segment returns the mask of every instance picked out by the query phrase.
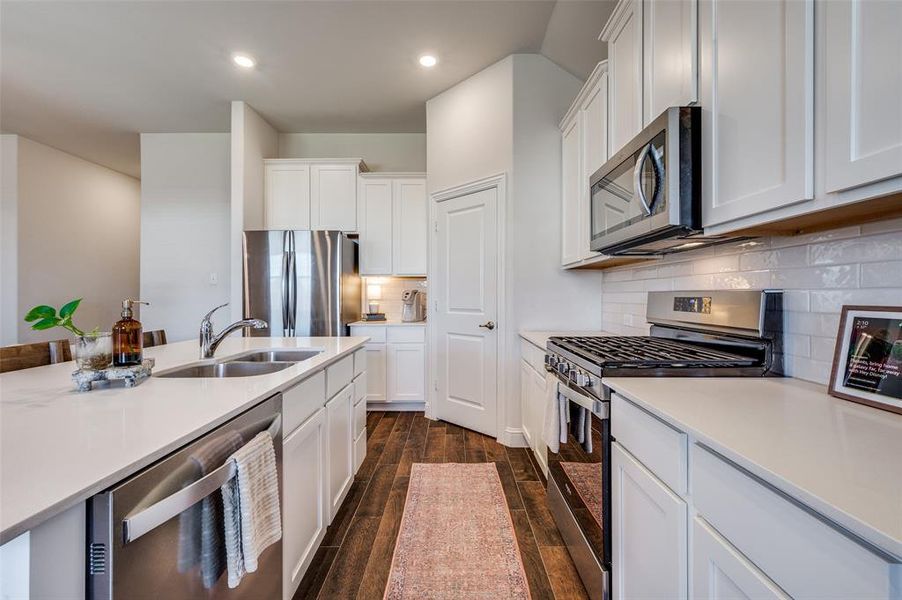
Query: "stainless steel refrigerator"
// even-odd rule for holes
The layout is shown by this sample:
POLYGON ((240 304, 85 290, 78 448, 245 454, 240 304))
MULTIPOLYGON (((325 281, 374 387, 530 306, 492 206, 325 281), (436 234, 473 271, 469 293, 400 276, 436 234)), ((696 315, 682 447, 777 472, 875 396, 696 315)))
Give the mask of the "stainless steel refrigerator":
POLYGON ((244 303, 243 310, 245 318, 261 318, 268 322, 270 328, 247 330, 250 336, 343 336, 348 334, 348 325, 361 317, 361 279, 359 275, 358 243, 339 231, 299 231, 244 231, 243 292, 244 303))

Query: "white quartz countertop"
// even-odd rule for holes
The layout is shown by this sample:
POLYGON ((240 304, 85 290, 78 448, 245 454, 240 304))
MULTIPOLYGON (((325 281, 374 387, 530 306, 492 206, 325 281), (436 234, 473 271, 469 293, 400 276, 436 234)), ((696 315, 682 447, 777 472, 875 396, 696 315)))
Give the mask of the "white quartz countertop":
POLYGON ((547 342, 550 337, 571 336, 605 336, 612 335, 609 332, 597 331, 519 331, 520 337, 545 351, 547 342))
POLYGON ((897 557, 902 559, 902 416, 831 397, 822 386, 787 378, 604 378, 603 383, 675 427, 686 432, 725 457, 846 529, 897 557))
MULTIPOLYGON (((147 466, 277 392, 282 391, 363 345, 368 337, 300 338, 232 338, 225 340, 216 351, 217 362, 252 349, 287 348, 315 348, 323 351, 317 356, 269 375, 218 379, 162 378, 152 377, 132 389, 115 386, 84 393, 75 393, 70 376, 75 367, 72 362, 0 374, 0 544, 10 539, 147 466)), ((155 373, 198 361, 198 344, 194 340, 145 349, 145 356, 156 359, 155 373)))
POLYGON ((394 327, 426 327, 426 321, 410 322, 406 322, 393 320, 377 321, 360 321, 350 323, 350 326, 355 327, 361 326, 394 327))

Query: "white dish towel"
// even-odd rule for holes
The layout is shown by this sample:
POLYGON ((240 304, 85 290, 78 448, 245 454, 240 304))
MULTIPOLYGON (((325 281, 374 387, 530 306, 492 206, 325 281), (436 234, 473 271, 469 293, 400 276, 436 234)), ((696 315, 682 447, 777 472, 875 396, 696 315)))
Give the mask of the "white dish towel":
POLYGON ((229 588, 237 587, 245 574, 257 570, 259 556, 267 547, 281 539, 282 533, 279 499, 278 475, 272 437, 265 431, 258 434, 250 441, 228 458, 235 463, 237 474, 222 486, 225 530, 224 532, 229 588))
MULTIPOLYGON (((550 451, 554 453, 559 453, 561 438, 561 432, 566 430, 566 414, 564 414, 562 423, 561 398, 558 392, 558 379, 552 372, 546 372, 546 387, 545 410, 542 436, 550 451)), ((566 399, 564 399, 564 405, 566 405, 566 399)), ((564 437, 564 442, 566 442, 566 437, 564 437)))

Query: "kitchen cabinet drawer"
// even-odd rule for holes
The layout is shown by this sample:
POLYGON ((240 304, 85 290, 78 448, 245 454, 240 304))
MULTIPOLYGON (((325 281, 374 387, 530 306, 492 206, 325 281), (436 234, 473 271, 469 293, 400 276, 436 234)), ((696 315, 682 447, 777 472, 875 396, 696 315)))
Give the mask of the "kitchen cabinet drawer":
POLYGON ((357 403, 366 399, 367 394, 368 378, 367 373, 363 372, 354 379, 354 402, 357 403))
POLYGON ((286 435, 292 432, 318 410, 324 406, 326 399, 325 373, 321 371, 284 392, 283 393, 283 430, 286 435))
POLYGON ((373 326, 351 326, 351 336, 360 337, 369 337, 371 343, 384 343, 386 340, 386 331, 387 327, 373 326))
POLYGON ((366 422, 366 402, 358 402, 354 407, 354 423, 353 432, 355 439, 365 430, 366 422))
POLYGON ((898 578, 899 566, 856 542, 779 492, 704 447, 694 444, 691 450, 693 500, 699 514, 744 555, 793 598, 881 598, 898 597, 898 578))
POLYGON ((544 362, 545 352, 526 340, 520 339, 521 358, 527 362, 534 370, 541 374, 544 374, 544 362))
POLYGON ((353 372, 355 377, 359 376, 366 371, 367 366, 366 355, 366 350, 362 348, 358 350, 353 353, 354 361, 354 370, 353 372))
POLYGON ((354 357, 351 355, 343 358, 329 366, 326 370, 327 398, 331 398, 350 383, 353 379, 354 367, 354 357))
POLYGON ((387 341, 390 343, 425 343, 425 327, 417 326, 402 326, 400 327, 387 327, 387 341))
POLYGON ((789 600, 788 596, 762 572, 703 520, 698 517, 694 518, 692 550, 693 598, 697 600, 720 600, 724 597, 789 600))
POLYGON ((611 419, 612 435, 622 445, 677 494, 685 495, 687 490, 687 436, 617 394, 613 394, 611 402, 612 415, 611 419))

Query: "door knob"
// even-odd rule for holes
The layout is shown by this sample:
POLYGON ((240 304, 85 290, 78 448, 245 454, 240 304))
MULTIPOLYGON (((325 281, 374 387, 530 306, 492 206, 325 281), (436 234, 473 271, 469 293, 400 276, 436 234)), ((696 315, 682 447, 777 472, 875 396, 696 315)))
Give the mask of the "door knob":
POLYGON ((494 330, 495 328, 495 324, 492 320, 478 326, 481 328, 485 328, 489 330, 494 330))

